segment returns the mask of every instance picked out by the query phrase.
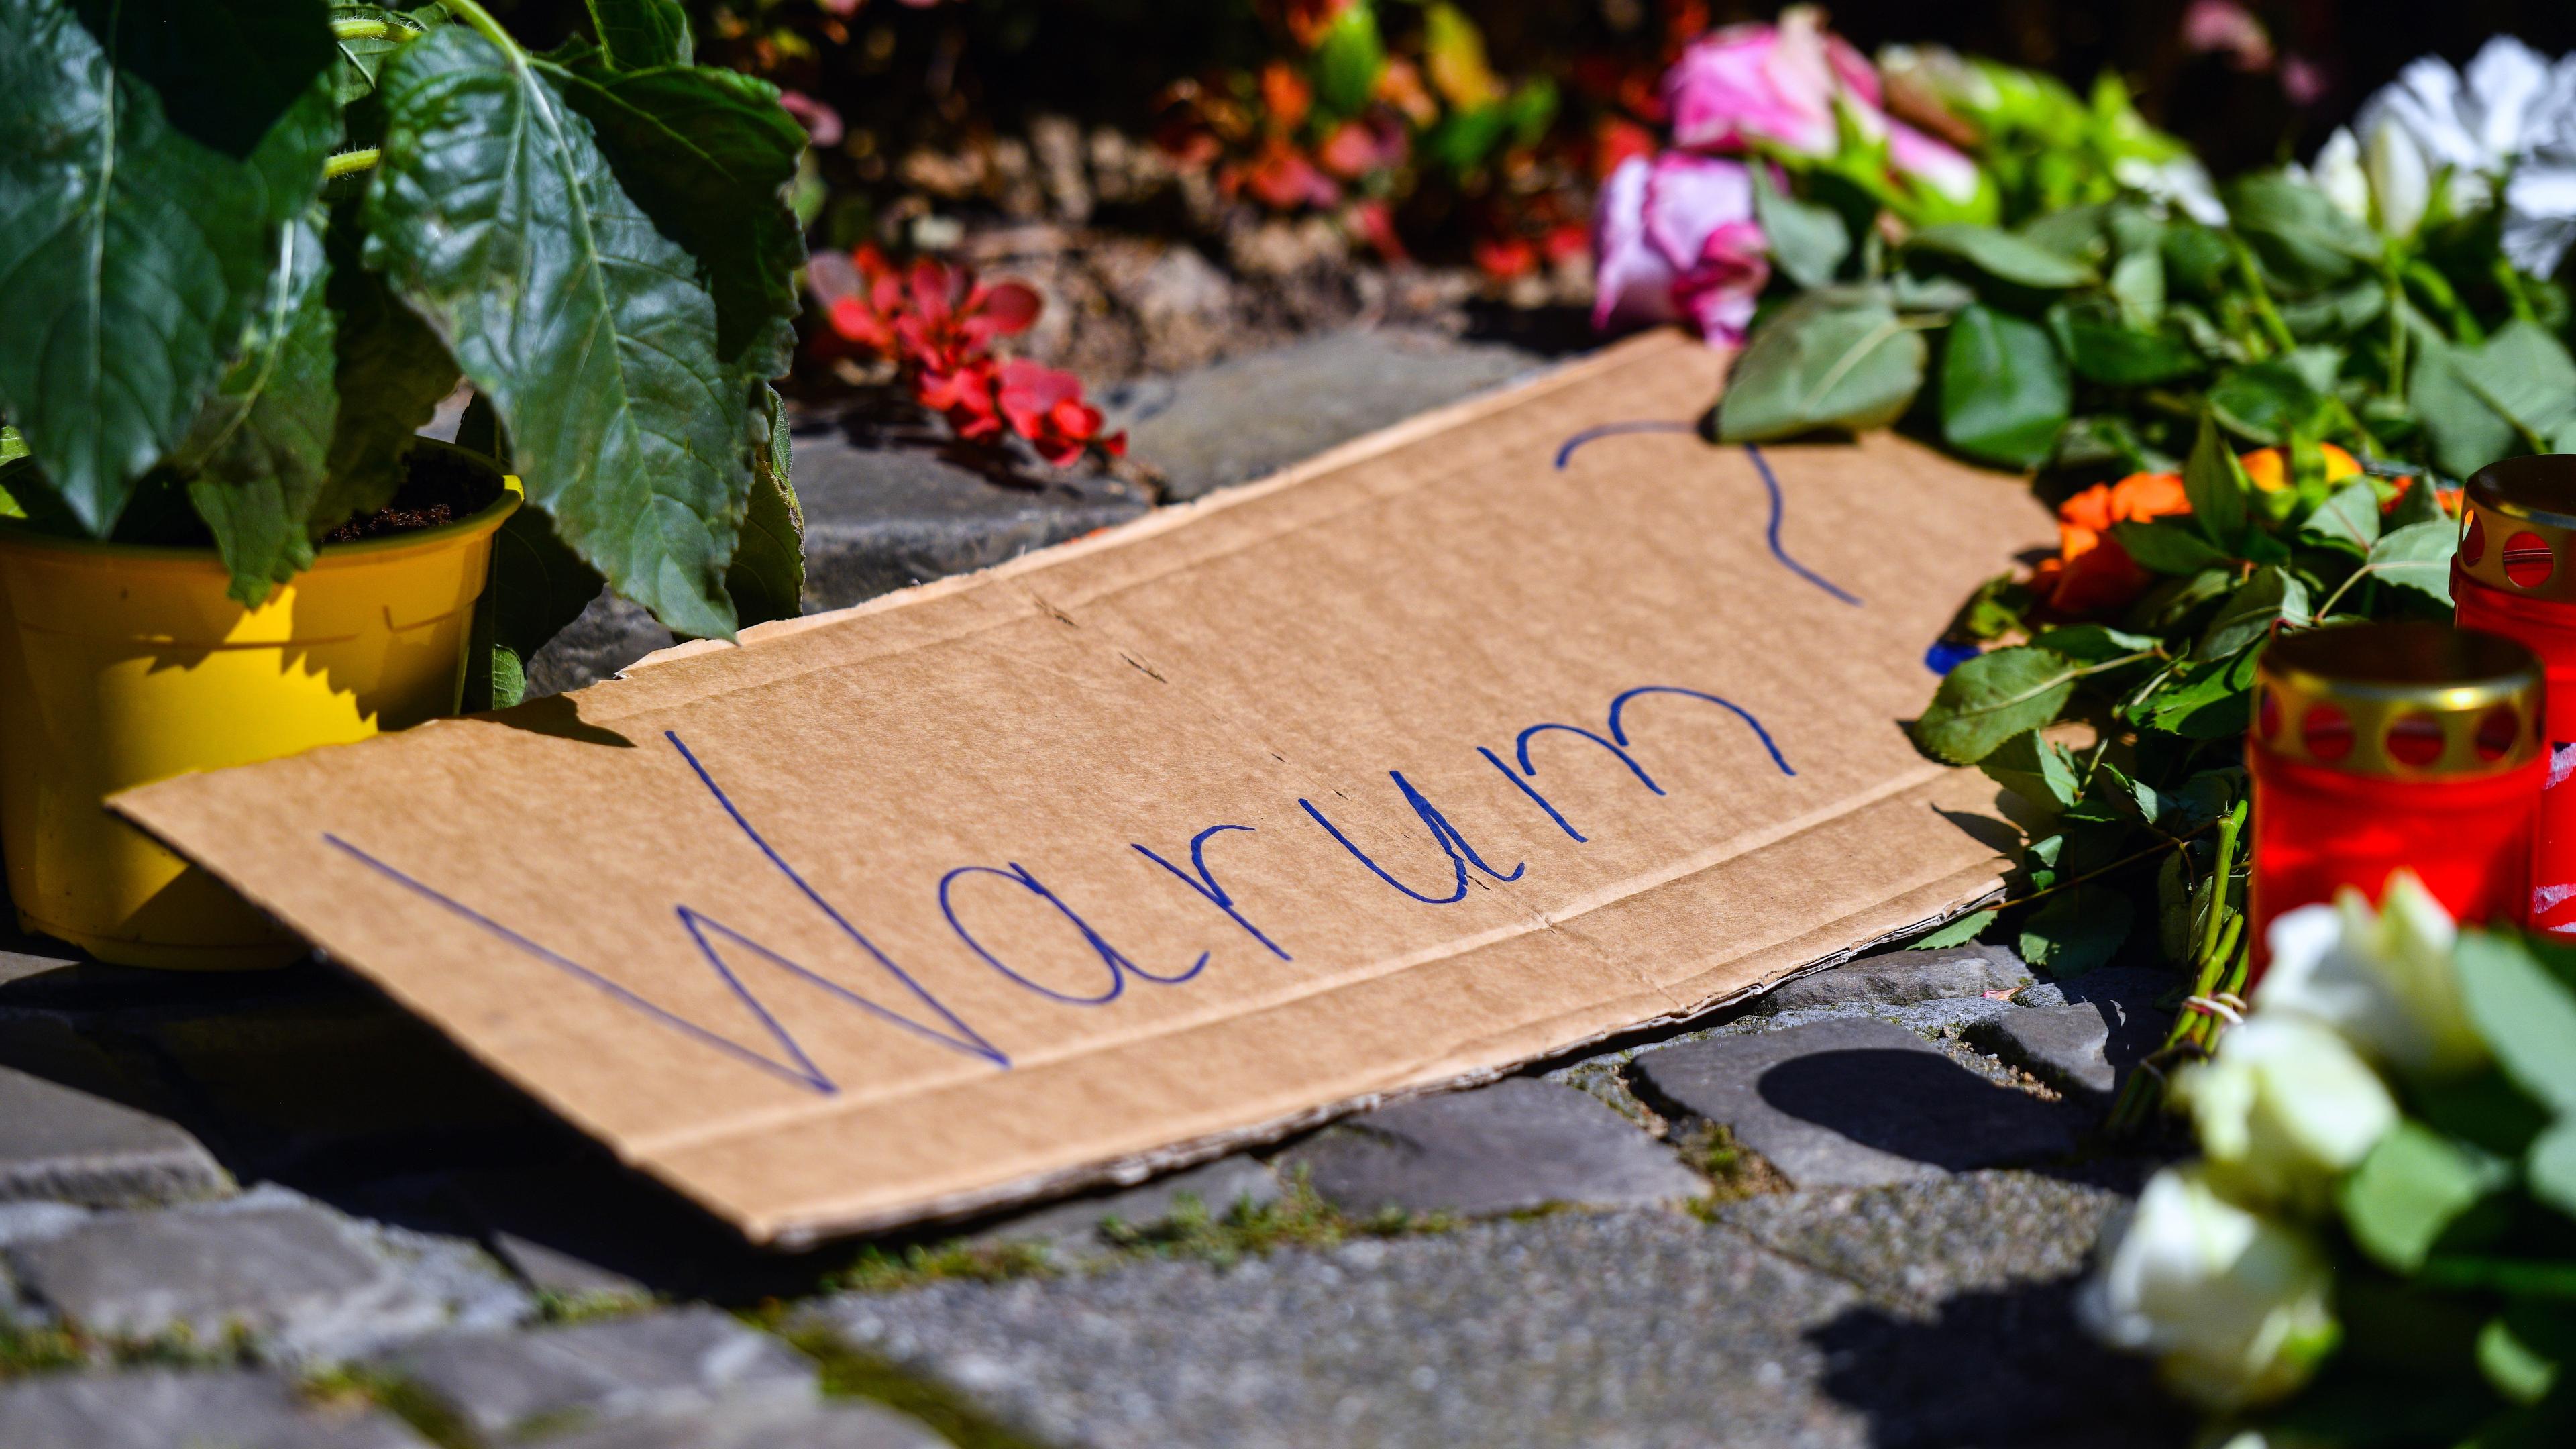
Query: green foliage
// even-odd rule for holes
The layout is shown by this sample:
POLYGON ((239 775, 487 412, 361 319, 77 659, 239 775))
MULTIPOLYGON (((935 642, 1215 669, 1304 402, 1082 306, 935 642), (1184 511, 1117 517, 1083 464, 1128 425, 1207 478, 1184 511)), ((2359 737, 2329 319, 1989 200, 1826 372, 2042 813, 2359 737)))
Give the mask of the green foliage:
POLYGON ((305 0, 127 0, 113 8, 53 0, 0 0, 0 345, 0 407, 24 436, 26 459, 9 465, 9 495, 40 527, 217 547, 245 604, 309 565, 324 533, 394 497, 415 432, 463 372, 507 435, 531 506, 517 532, 561 551, 517 602, 486 608, 489 624, 523 646, 577 577, 606 580, 684 634, 729 637, 739 619, 792 613, 801 584, 798 527, 770 380, 788 365, 803 243, 786 201, 804 136, 766 83, 693 65, 693 35, 681 0, 588 0, 593 39, 534 56, 472 0, 414 9, 305 0))
POLYGON ((84 529, 101 536, 114 527, 141 475, 179 445, 242 345, 245 326, 274 291, 278 231, 312 196, 336 129, 325 78, 333 57, 319 0, 242 3, 128 1, 103 35, 62 0, 0 0, 0 272, 10 289, 0 313, 0 400, 53 488, 84 529), (171 52, 186 42, 206 47, 176 66, 171 52), (219 59, 240 65, 212 83, 219 59))
POLYGON ((1764 441, 1829 428, 1864 430, 1889 424, 1906 409, 1923 380, 1927 348, 1917 331, 1905 324, 1881 289, 1833 288, 1800 296, 1757 336, 1737 366, 1736 378, 1721 397, 1716 420, 1721 441, 1764 441))
POLYGON ((1963 662, 1945 677, 1931 705, 1914 725, 1914 740, 1928 753, 1950 764, 1978 764, 2004 743, 2053 721, 2069 698, 2084 670, 2062 654, 2035 646, 1996 650, 1963 662))
POLYGON ((2032 467, 2048 459, 2068 418, 2071 392, 2066 363, 2045 329, 2021 318, 1974 303, 1954 316, 1943 352, 1940 398, 1943 436, 1957 450, 1977 459, 2019 467, 2032 467))
POLYGON ((336 319, 326 303, 324 245, 317 217, 284 226, 269 298, 245 330, 245 351, 225 373, 168 466, 188 479, 189 500, 210 529, 231 577, 231 596, 248 607, 262 603, 272 587, 313 563, 313 542, 305 521, 314 513, 325 489, 327 456, 339 408, 334 384, 336 319))

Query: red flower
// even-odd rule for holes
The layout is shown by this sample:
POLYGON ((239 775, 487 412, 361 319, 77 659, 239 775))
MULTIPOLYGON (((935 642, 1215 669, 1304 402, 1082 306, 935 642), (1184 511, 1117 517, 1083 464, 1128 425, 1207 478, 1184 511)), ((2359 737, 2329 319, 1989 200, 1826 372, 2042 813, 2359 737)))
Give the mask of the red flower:
POLYGON ((995 340, 1027 331, 1043 307, 1039 294, 1021 282, 980 283, 971 269, 924 257, 900 271, 872 246, 862 246, 845 260, 833 252, 816 255, 809 267, 809 284, 823 303, 833 336, 894 364, 919 405, 942 415, 959 439, 996 442, 1008 431, 1025 439, 1053 465, 1068 466, 1094 446, 1115 457, 1124 451, 1124 434, 1101 437, 1102 415, 1083 401, 1081 382, 1072 375, 1023 360, 998 361, 990 351, 995 340))
POLYGON ((1102 413, 1082 400, 1082 384, 1074 375, 1019 358, 1001 365, 996 401, 1013 430, 1028 440, 1047 461, 1061 468, 1079 459, 1094 444, 1112 456, 1124 455, 1124 433, 1101 437, 1102 413))
POLYGON ((1341 189, 1291 143, 1277 136, 1267 138, 1249 166, 1230 167, 1224 181, 1248 191, 1273 211, 1293 211, 1302 205, 1329 206, 1339 199, 1341 189))
POLYGON ((1537 266, 1537 252, 1528 242, 1517 237, 1481 239, 1473 244, 1472 255, 1475 264, 1486 276, 1498 280, 1511 280, 1531 273, 1537 266))

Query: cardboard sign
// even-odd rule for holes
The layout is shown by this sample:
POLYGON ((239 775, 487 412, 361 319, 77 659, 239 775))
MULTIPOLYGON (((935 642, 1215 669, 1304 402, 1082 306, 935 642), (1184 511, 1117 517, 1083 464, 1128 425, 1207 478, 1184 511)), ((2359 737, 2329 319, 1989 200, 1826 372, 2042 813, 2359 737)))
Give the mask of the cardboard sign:
POLYGON ((586 1130, 761 1241, 787 1244, 962 1211, 1208 1155, 1397 1093, 1478 1077, 1642 1023, 1677 1017, 1954 911, 1999 884, 1990 783, 1925 762, 1901 731, 1936 684, 1923 659, 1961 597, 2047 531, 2024 487, 1886 436, 1850 445, 1715 448, 1691 432, 1721 379, 1719 357, 1663 334, 1351 445, 1272 480, 977 574, 687 650, 566 698, 129 792, 115 803, 586 1130))

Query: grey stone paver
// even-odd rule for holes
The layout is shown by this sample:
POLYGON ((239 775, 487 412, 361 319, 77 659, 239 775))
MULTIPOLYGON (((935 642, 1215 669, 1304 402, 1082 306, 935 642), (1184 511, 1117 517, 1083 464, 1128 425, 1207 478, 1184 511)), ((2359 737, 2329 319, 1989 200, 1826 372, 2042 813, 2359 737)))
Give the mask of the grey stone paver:
POLYGON ((534 1304, 467 1244, 364 1224, 276 1189, 263 1188, 229 1203, 153 1211, 100 1214, 57 1236, 9 1245, 5 1257, 23 1292, 91 1332, 142 1339, 182 1330, 201 1343, 220 1343, 230 1332, 246 1332, 263 1353, 290 1361, 344 1356, 451 1325, 501 1327, 527 1317, 534 1304))
POLYGON ((0 1444, 10 1449, 427 1449, 427 1442, 390 1414, 355 1404, 307 1404, 292 1384, 277 1375, 253 1371, 195 1372, 153 1370, 104 1375, 54 1374, 0 1386, 0 1444))
POLYGON ((1943 998, 1976 998, 1989 991, 2009 992, 2032 983, 2034 974, 2008 948, 1991 944, 1926 950, 1889 952, 1862 958, 1790 981, 1754 1000, 1751 1010, 1768 1016, 1799 1008, 1845 1005, 1901 1005, 1943 998))
POLYGON ((1195 499, 1217 488, 1257 479, 1343 442, 1531 374, 1541 364, 1536 355, 1511 346, 1463 341, 1433 332, 1388 327, 1335 333, 1180 374, 1114 387, 1102 394, 1109 427, 1128 430, 1132 455, 1162 471, 1168 498, 1195 499))
POLYGON ((0 1021, 0 1201, 53 1200, 101 1206, 143 1205, 215 1196, 231 1191, 229 1175, 191 1134, 165 1118, 103 1094, 118 1092, 143 1096, 103 1052, 56 1019, 29 1017, 0 1021))
POLYGON ((2107 1101, 2116 1083, 2117 1073, 2109 1058, 2110 1028, 2101 1008, 2092 1002, 2064 1006, 2025 1008, 1980 1024, 1979 1042, 2055 1085, 2091 1100, 2107 1101))
POLYGON ((1568 1085, 1513 1077, 1477 1090, 1402 1101, 1349 1120, 1285 1154, 1284 1165, 1305 1168, 1318 1195, 1346 1211, 1364 1215, 1391 1207, 1419 1213, 1499 1214, 1559 1204, 1625 1206, 1675 1202, 1701 1195, 1707 1186, 1664 1145, 1589 1094, 1568 1085))
POLYGON ((1139 1228, 1167 1220, 1178 1210, 1184 1197, 1194 1199, 1211 1218, 1221 1219, 1243 1202, 1257 1207, 1275 1202, 1281 1197, 1280 1181, 1268 1165, 1247 1155, 1235 1155, 1209 1162, 1110 1194, 1065 1201, 991 1225, 972 1235, 975 1241, 1027 1243, 1047 1247, 1053 1256, 1070 1262, 1098 1258, 1111 1250, 1101 1231, 1111 1222, 1139 1228))
POLYGON ((941 1449, 947 1442, 918 1421, 880 1405, 845 1401, 828 1404, 737 1403, 676 1415, 623 1420, 535 1440, 546 1449, 941 1449))
POLYGON ((2100 1106, 2114 1096, 2131 1066, 2161 1044, 2172 1022, 2172 1013, 2157 1006, 2159 998, 2183 984, 2176 973, 2135 968, 2106 968, 2063 983, 2047 983, 2020 994, 2026 1009, 1996 1016, 1971 1027, 1969 1039, 2067 1092, 2100 1106))
POLYGON ((653 1296, 650 1287, 633 1277, 602 1266, 573 1254, 509 1232, 495 1232, 489 1243, 495 1253, 533 1288, 566 1301, 588 1303, 618 1300, 644 1300, 653 1296))
POLYGON ((1954 1295, 2071 1278, 2084 1270, 2107 1220, 2130 1199, 2109 1187, 2017 1170, 1980 1170, 1941 1180, 1887 1187, 1819 1190, 1748 1198, 1717 1210, 1717 1219, 1796 1261, 1854 1283, 1884 1301, 1922 1309, 1954 1295))
POLYGON ((1360 1445, 1595 1446, 1854 1446, 1869 1442, 1865 1418, 1814 1392, 1829 1364, 1807 1337, 1865 1305, 1858 1290, 1679 1213, 1648 1211, 1568 1214, 1474 1225, 1451 1233, 1281 1253, 1223 1268, 1192 1262, 1148 1262, 1106 1273, 985 1285, 961 1283, 826 1303, 818 1314, 860 1347, 938 1379, 1037 1439, 1069 1449, 1318 1449, 1360 1445))
POLYGON ((1977 1076, 1913 1033, 1885 1022, 1855 1018, 1827 1020, 1759 1034, 1722 1037, 1642 1054, 1632 1064, 1643 1090, 1675 1110, 1729 1127, 1738 1141, 1767 1159, 1799 1187, 1864 1186, 1936 1178, 1948 1172, 2046 1158, 2072 1149, 2083 1126, 2075 1112, 1977 1076))
POLYGON ((668 1313, 608 1319, 567 1327, 515 1333, 448 1333, 417 1340, 377 1360, 377 1366, 433 1393, 488 1438, 544 1423, 697 1411, 734 1398, 810 1402, 817 1395, 815 1367, 801 1354, 711 1308, 695 1307, 668 1313))
POLYGON ((187 1132, 166 1120, 5 1067, 0 1067, 0 1200, 56 1200, 101 1206, 150 1204, 216 1195, 229 1189, 229 1179, 209 1153, 187 1132))

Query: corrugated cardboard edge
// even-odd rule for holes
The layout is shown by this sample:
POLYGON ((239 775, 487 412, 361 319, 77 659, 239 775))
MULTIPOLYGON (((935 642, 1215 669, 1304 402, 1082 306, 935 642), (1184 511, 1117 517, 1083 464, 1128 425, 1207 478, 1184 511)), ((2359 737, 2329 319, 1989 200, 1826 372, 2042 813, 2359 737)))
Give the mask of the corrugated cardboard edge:
MULTIPOLYGON (((1095 1187, 1132 1184, 1171 1170, 1290 1136, 1382 1103, 1494 1081, 1538 1062, 1574 1056, 1603 1043, 1689 1022, 1880 946, 1909 938, 2000 897, 2004 861, 1998 856, 1988 864, 1910 889, 1878 904, 1883 907, 1910 900, 1930 911, 1891 927, 1881 923, 1861 940, 1787 966, 1775 975, 1666 1012, 1533 1051, 1516 1051, 1463 1072, 1436 1065, 1419 1080, 1306 1108, 1255 1123, 939 1197, 913 1200, 898 1208, 735 1225, 763 1246, 796 1251, 839 1236, 943 1222, 1095 1187)), ((846 608, 746 628, 737 643, 694 641, 648 655, 629 670, 714 650, 752 647, 809 629, 875 612, 909 607, 954 592, 1045 569, 1093 551, 1119 547, 1368 459, 1664 351, 1698 352, 1700 345, 1673 331, 1646 334, 1353 440, 1259 481, 1232 488, 980 570, 899 590, 846 608)), ((624 1163, 688 1195, 639 1151, 615 1140, 593 1135, 624 1163)), ((605 694, 621 688, 614 678, 581 691, 605 694)), ((1834 930, 1830 921, 1808 933, 1808 939, 1834 930)), ((1737 958, 1763 955, 1759 946, 1737 958)))

